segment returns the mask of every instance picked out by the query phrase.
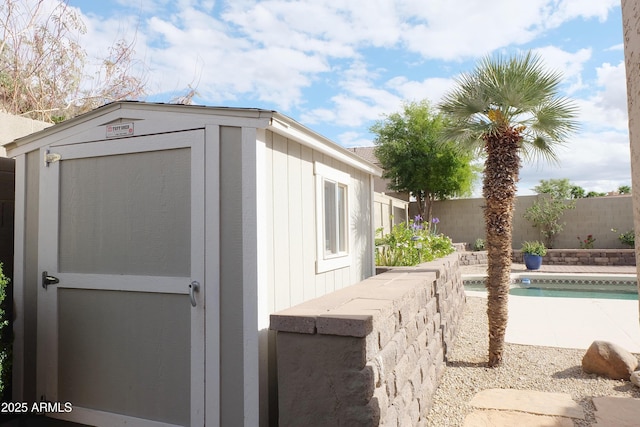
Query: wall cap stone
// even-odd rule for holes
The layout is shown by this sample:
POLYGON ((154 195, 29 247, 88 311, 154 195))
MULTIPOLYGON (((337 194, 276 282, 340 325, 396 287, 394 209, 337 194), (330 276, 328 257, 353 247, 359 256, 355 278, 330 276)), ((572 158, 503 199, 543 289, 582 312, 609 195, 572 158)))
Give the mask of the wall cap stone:
POLYGON ((389 313, 415 297, 417 291, 428 287, 444 273, 446 267, 458 262, 458 253, 454 253, 440 259, 413 267, 405 267, 393 268, 389 271, 369 278, 356 284, 270 315, 270 330, 285 332, 361 337, 366 337, 373 329, 373 325, 376 320, 388 317, 389 313), (375 286, 376 292, 371 291, 375 286))

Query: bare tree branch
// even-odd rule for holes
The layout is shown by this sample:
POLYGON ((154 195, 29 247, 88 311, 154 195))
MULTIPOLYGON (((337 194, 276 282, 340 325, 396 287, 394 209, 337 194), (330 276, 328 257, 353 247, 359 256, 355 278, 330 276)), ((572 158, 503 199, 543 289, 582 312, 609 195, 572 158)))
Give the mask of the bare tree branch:
POLYGON ((45 121, 56 122, 90 110, 105 103, 126 99, 136 99, 145 94, 145 79, 139 76, 144 67, 134 59, 135 43, 119 40, 110 48, 108 56, 100 60, 100 69, 93 77, 87 74, 87 54, 80 44, 81 37, 87 32, 80 15, 63 0, 54 1, 36 0, 5 0, 0 7, 0 22, 2 26, 0 44, 0 109, 6 112, 45 121))

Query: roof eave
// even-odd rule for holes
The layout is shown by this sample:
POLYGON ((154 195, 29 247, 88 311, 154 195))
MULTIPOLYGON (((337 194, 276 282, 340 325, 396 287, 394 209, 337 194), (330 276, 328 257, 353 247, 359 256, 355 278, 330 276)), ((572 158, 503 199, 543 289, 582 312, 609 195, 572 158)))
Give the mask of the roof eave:
POLYGON ((379 167, 367 161, 356 154, 338 145, 333 141, 315 132, 286 116, 276 112, 274 112, 268 128, 270 130, 283 135, 301 144, 337 159, 357 169, 378 177, 382 175, 382 169, 379 167))

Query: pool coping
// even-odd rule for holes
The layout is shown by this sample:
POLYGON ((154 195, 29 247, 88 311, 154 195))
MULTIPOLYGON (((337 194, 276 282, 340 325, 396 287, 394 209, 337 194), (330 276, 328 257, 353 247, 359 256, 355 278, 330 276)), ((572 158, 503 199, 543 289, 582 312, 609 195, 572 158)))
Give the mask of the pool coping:
MULTIPOLYGON (((549 284, 556 284, 560 281, 569 281, 573 284, 578 284, 588 282, 593 282, 597 285, 613 286, 620 285, 628 285, 633 282, 637 287, 637 275, 633 274, 618 274, 596 273, 551 273, 529 272, 516 272, 511 274, 511 287, 521 287, 522 279, 529 279, 534 280, 538 283, 549 284)), ((461 277, 465 284, 477 285, 483 283, 487 276, 486 274, 462 274, 461 277)))

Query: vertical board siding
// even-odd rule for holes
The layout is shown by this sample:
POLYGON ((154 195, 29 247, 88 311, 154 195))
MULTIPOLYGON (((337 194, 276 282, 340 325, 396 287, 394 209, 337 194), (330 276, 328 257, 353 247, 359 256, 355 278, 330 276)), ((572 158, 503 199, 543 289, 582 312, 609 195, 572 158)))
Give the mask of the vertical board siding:
POLYGON ((300 153, 300 144, 288 141, 287 148, 288 193, 289 229, 288 237, 289 241, 289 291, 291 296, 290 301, 290 305, 296 305, 304 301, 303 294, 304 289, 303 280, 304 262, 299 262, 299 258, 302 253, 303 248, 302 229, 303 214, 302 213, 302 171, 300 153))
MULTIPOLYGON (((267 271, 267 281, 270 285, 268 296, 268 307, 269 313, 274 313, 276 305, 275 294, 271 286, 275 281, 275 253, 274 214, 274 197, 266 197, 266 228, 267 249, 266 253, 267 271)), ((265 176, 266 182, 265 189, 268 195, 273 195, 275 192, 274 183, 273 185, 275 169, 273 165, 273 132, 265 132, 265 176)))
MULTIPOLYGON (((316 296, 320 296, 333 291, 333 270, 322 274, 315 274, 315 270, 316 248, 315 244, 316 240, 316 232, 314 227, 313 234, 314 250, 312 258, 314 261, 313 269, 314 268, 316 296)), ((327 158, 326 160, 323 154, 314 151, 313 154, 312 168, 313 166, 313 162, 320 162, 332 166, 331 158, 327 158)), ((315 218, 315 186, 309 190, 312 194, 312 199, 314 210, 312 214, 315 220, 322 220, 315 218)), ((314 175, 312 179, 316 179, 314 175)))
POLYGON ((270 193, 267 208, 272 210, 267 223, 271 228, 267 233, 272 251, 269 257, 270 268, 269 283, 271 310, 278 311, 348 286, 362 280, 373 272, 368 251, 373 250, 370 235, 371 216, 369 207, 371 202, 369 175, 334 159, 275 133, 267 131, 266 156, 267 189, 270 193), (317 274, 315 264, 316 258, 315 187, 314 162, 319 162, 351 175, 349 191, 350 223, 350 249, 352 261, 349 267, 317 274))
MULTIPOLYGON (((316 249, 315 240, 316 236, 315 201, 315 195, 313 190, 315 186, 313 171, 313 150, 302 145, 301 150, 301 167, 302 197, 301 201, 302 215, 302 257, 306 260, 314 260, 316 249)), ((304 262, 303 264, 303 300, 308 300, 316 297, 315 266, 313 262, 304 262)))
POLYGON ((36 390, 37 308, 37 296, 39 283, 38 258, 38 245, 39 191, 40 159, 39 150, 27 153, 26 158, 26 170, 25 225, 24 270, 23 275, 24 305, 23 309, 24 323, 24 364, 23 401, 38 401, 36 390))
POLYGON ((289 280, 289 231, 288 184, 288 177, 287 140, 279 134, 273 134, 272 160, 273 164, 273 202, 274 212, 273 216, 274 254, 274 286, 275 310, 278 311, 291 306, 291 296, 288 288, 289 280))
POLYGON ((220 348, 224 349, 220 356, 220 390, 224 390, 220 396, 220 425, 242 426, 241 417, 245 410, 244 403, 244 357, 243 290, 242 286, 243 280, 242 262, 243 250, 242 197, 242 159, 241 128, 220 127, 220 158, 225 160, 220 162, 220 224, 224 224, 220 231, 220 321, 223 326, 220 331, 220 348))

